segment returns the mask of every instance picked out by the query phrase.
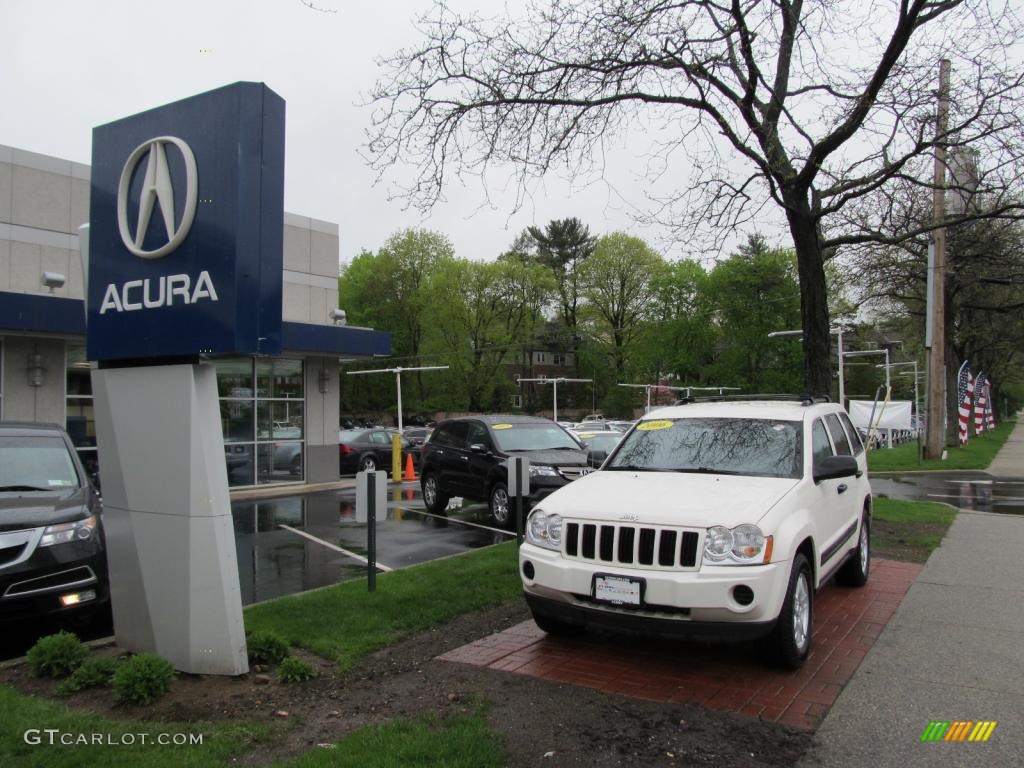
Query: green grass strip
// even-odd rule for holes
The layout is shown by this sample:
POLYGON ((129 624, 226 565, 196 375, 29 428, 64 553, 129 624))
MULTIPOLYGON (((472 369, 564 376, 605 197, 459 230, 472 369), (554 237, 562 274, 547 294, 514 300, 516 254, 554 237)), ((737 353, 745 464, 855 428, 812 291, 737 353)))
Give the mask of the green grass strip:
POLYGON ((891 498, 874 497, 872 504, 872 513, 874 518, 888 522, 912 524, 916 523, 949 525, 956 516, 958 510, 949 506, 937 503, 890 499, 891 498))
MULTIPOLYGON (((101 716, 75 711, 56 703, 19 694, 8 687, 0 686, 0 765, 22 768, 214 768, 231 764, 246 751, 270 740, 273 729, 253 725, 199 723, 185 724, 112 720, 101 716), (201 744, 159 746, 157 742, 160 734, 202 734, 201 744), (90 743, 95 735, 103 740, 102 744, 90 743)), ((290 761, 275 764, 283 768, 312 768, 327 766, 370 768, 394 766, 423 766, 459 768, 500 768, 505 762, 500 738, 489 729, 482 711, 474 714, 442 720, 396 721, 355 732, 330 748, 317 747, 290 761)))
POLYGON ((419 766, 435 768, 500 768, 506 763, 499 737, 489 730, 483 714, 478 713, 471 716, 446 719, 440 722, 430 720, 408 721, 396 721, 358 731, 331 748, 318 748, 310 751, 294 762, 276 764, 282 768, 393 768, 397 766, 407 768, 419 766))
POLYGON ((422 631, 447 622, 460 615, 504 603, 522 594, 514 543, 509 542, 453 557, 378 575, 376 592, 368 593, 366 580, 349 581, 328 588, 248 607, 244 613, 247 630, 266 630, 275 632, 292 644, 306 648, 338 663, 341 669, 347 669, 367 655, 422 631))
POLYGON ((982 470, 987 469, 1011 433, 1017 422, 1011 419, 1001 422, 994 431, 984 433, 980 436, 972 435, 967 446, 947 448, 947 460, 918 460, 918 446, 916 441, 891 448, 881 448, 869 452, 868 459, 869 471, 874 472, 961 470, 982 470))
POLYGON ((0 765, 22 768, 132 768, 139 766, 158 768, 201 768, 228 764, 231 758, 262 742, 268 741, 273 731, 269 728, 250 724, 164 723, 133 721, 114 721, 98 715, 79 712, 57 703, 20 694, 8 687, 0 686, 0 765), (160 734, 202 734, 202 744, 186 746, 156 744, 160 734), (74 743, 83 737, 90 743, 94 733, 110 744, 74 743), (61 733, 47 734, 46 729, 56 729, 61 733), (27 742, 40 739, 39 745, 27 742))

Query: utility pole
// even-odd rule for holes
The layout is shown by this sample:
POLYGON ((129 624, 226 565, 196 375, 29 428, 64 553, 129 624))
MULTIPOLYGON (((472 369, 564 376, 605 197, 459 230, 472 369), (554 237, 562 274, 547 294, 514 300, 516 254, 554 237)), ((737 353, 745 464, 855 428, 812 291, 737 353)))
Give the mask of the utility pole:
POLYGON ((529 382, 553 385, 553 415, 552 420, 557 422, 557 402, 558 398, 557 393, 558 382, 565 382, 570 383, 574 382, 583 383, 593 383, 593 379, 574 378, 558 377, 556 378, 520 378, 518 383, 529 382))
POLYGON ((945 216, 946 157, 946 134, 948 123, 950 61, 944 58, 940 64, 933 185, 933 221, 936 227, 933 231, 932 244, 933 259, 929 267, 931 274, 932 291, 928 298, 931 333, 925 344, 929 347, 928 368, 928 415, 926 429, 925 457, 929 459, 940 459, 944 451, 946 402, 945 349, 945 272, 946 250, 944 222, 945 216))

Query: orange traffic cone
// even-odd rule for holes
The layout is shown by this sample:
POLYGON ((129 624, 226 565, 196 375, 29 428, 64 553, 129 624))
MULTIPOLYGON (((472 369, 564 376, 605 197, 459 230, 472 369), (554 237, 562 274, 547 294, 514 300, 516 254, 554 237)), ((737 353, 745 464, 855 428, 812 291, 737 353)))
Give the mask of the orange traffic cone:
POLYGON ((404 481, 415 481, 416 479, 413 461, 411 454, 407 454, 404 475, 404 481))

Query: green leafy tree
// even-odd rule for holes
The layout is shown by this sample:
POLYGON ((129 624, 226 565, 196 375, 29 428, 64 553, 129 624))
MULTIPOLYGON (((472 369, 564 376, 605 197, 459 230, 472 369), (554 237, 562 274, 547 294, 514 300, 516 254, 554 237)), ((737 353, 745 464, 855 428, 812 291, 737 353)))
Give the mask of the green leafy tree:
POLYGON ((788 250, 770 250, 761 238, 754 236, 734 255, 715 266, 708 276, 707 290, 719 334, 715 352, 715 362, 707 369, 717 386, 740 386, 748 393, 781 392, 801 389, 800 361, 801 351, 799 342, 791 337, 768 339, 769 332, 798 328, 800 317, 800 293, 793 252, 788 250))
POLYGON ((590 334, 605 350, 617 382, 625 382, 630 354, 649 317, 654 298, 653 283, 666 267, 663 258, 641 239, 621 232, 603 236, 598 240, 594 252, 580 268, 580 284, 587 303, 586 312, 590 334))
POLYGON ((524 341, 532 336, 542 319, 541 309, 550 301, 555 289, 554 282, 548 271, 537 265, 512 257, 506 257, 492 263, 458 260, 447 261, 432 277, 429 286, 435 309, 432 315, 431 349, 441 350, 450 369, 445 384, 449 399, 455 392, 460 394, 461 407, 474 411, 501 409, 512 385, 504 371, 504 365, 513 361, 524 341))

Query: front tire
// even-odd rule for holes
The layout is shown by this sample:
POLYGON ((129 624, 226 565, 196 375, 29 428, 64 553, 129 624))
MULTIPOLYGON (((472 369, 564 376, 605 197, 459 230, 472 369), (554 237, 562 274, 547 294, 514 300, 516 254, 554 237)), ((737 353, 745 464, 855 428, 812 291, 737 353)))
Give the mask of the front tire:
POLYGON ((510 496, 509 496, 506 484, 502 482, 496 482, 492 487, 489 496, 489 509, 492 520, 499 527, 506 529, 513 527, 514 523, 514 515, 510 496))
POLYGON ((773 658, 778 665, 790 669, 799 669, 810 651, 813 611, 813 590, 810 566, 806 557, 798 553, 794 558, 785 600, 771 637, 771 647, 773 658))
POLYGON ((870 571, 870 523, 866 512, 861 523, 861 529, 856 552, 852 555, 836 574, 836 582, 842 586, 853 587, 862 587, 867 583, 870 571))
POLYGON ((359 471, 377 471, 377 463, 376 458, 372 455, 366 455, 359 462, 359 471))
POLYGON ((450 500, 449 496, 442 493, 440 482, 437 476, 434 472, 428 472, 423 475, 421 483, 421 487, 424 503, 430 513, 439 514, 443 514, 447 507, 450 500))

